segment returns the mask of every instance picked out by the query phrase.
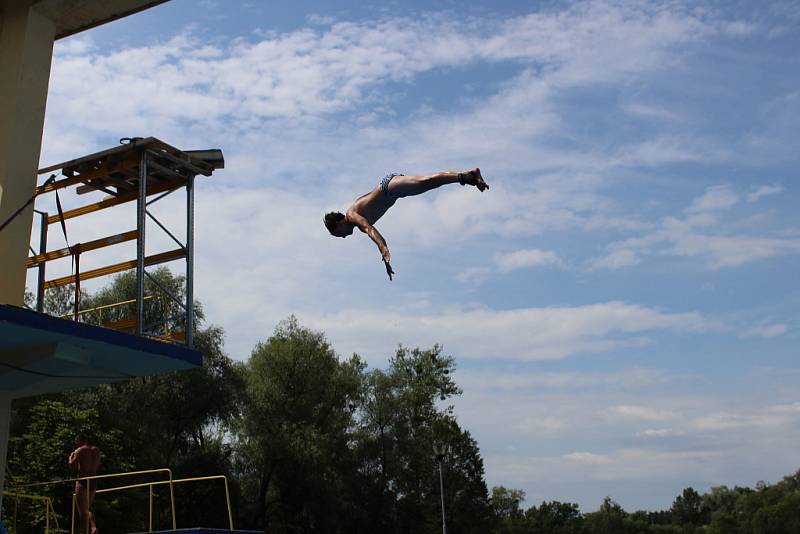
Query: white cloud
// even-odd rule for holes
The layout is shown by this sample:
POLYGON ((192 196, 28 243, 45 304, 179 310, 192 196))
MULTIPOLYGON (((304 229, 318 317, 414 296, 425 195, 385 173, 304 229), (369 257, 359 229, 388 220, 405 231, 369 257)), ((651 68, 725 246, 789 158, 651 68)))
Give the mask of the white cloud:
POLYGON ((611 463, 611 459, 604 455, 588 452, 574 452, 562 456, 562 458, 568 462, 572 463, 596 465, 606 465, 611 463))
POLYGON ((503 254, 499 253, 493 257, 493 268, 472 266, 462 271, 455 277, 459 281, 467 285, 477 286, 486 281, 494 271, 505 273, 529 268, 550 266, 564 269, 565 264, 555 252, 536 249, 524 249, 503 254))
POLYGON ((680 431, 676 431, 670 428, 663 428, 659 429, 647 429, 636 433, 637 437, 652 438, 665 438, 684 435, 684 433, 680 431))
POLYGON ((788 327, 782 323, 776 323, 772 324, 762 324, 746 329, 740 333, 740 337, 753 337, 772 338, 780 336, 784 334, 788 331, 788 327))
POLYGON ((493 259, 500 272, 509 272, 515 270, 533 267, 544 266, 563 266, 563 262, 555 252, 536 249, 531 249, 527 250, 519 250, 505 254, 499 254, 493 259))
POLYGON ((726 160, 729 156, 728 151, 715 145, 711 141, 698 138, 691 135, 662 135, 650 139, 625 145, 611 158, 612 164, 625 167, 657 167, 669 163, 704 162, 726 160))
POLYGON ((641 260, 636 252, 629 248, 619 248, 610 252, 605 256, 594 258, 589 261, 589 267, 592 269, 618 269, 638 264, 641 260))
POLYGON ((690 424, 691 428, 701 431, 724 431, 755 427, 778 427, 786 425, 790 420, 787 416, 783 415, 761 414, 740 414, 721 412, 698 417, 692 420, 690 424))
POLYGON ((358 352, 372 361, 386 354, 386 339, 409 346, 430 346, 438 342, 460 359, 489 358, 528 361, 557 359, 576 354, 602 352, 622 347, 641 346, 647 343, 644 333, 661 331, 706 332, 721 329, 722 325, 697 313, 666 313, 650 308, 619 302, 609 302, 593 305, 570 307, 524 308, 508 310, 480 309, 446 309, 410 314, 372 308, 368 309, 345 308, 327 315, 308 312, 302 314, 301 319, 314 328, 324 331, 343 353, 358 352))
POLYGON ((618 405, 608 410, 608 415, 613 418, 650 421, 664 421, 677 419, 680 415, 672 411, 654 408, 646 406, 636 405, 618 405))
MULTIPOLYGON (((587 506, 579 495, 591 495, 599 501, 605 494, 581 493, 574 488, 592 480, 611 482, 624 480, 628 485, 640 480, 642 490, 665 485, 664 507, 692 480, 708 488, 714 485, 752 484, 768 472, 778 477, 792 470, 796 460, 796 442, 800 434, 800 409, 792 376, 782 380, 787 387, 780 403, 765 405, 739 391, 727 395, 701 386, 688 396, 676 392, 673 385, 708 384, 706 376, 661 375, 654 369, 622 370, 612 373, 580 373, 576 376, 549 376, 524 367, 503 373, 484 366, 457 371, 455 378, 464 388, 464 395, 454 401, 459 419, 479 440, 487 471, 488 483, 523 488, 533 500, 557 498, 559 484, 565 484, 566 496, 587 506), (635 377, 628 381, 621 377, 634 371, 653 375, 637 389, 635 377)), ((777 394, 774 377, 758 380, 748 376, 749 391, 768 392, 767 399, 777 394)), ((612 495, 627 507, 637 499, 619 488, 612 495)))
POLYGON ((744 235, 731 235, 729 228, 732 224, 725 225, 718 216, 722 212, 729 211, 740 202, 742 196, 727 185, 709 187, 702 195, 694 199, 687 209, 685 218, 670 216, 662 218, 659 228, 641 236, 610 243, 607 247, 608 253, 602 256, 590 259, 587 263, 591 269, 619 269, 640 263, 645 256, 666 255, 703 258, 710 269, 731 268, 780 256, 800 253, 800 240, 792 238, 744 235))
POLYGON ((534 418, 530 417, 514 424, 514 429, 521 434, 548 435, 556 434, 563 430, 567 427, 567 423, 560 419, 550 416, 546 416, 539 418, 534 418))
POLYGON ((781 413, 793 413, 800 414, 800 401, 792 403, 777 405, 770 407, 770 411, 773 411, 781 413))
POLYGON ((779 185, 763 185, 758 187, 753 191, 747 194, 746 198, 748 202, 753 203, 759 201, 762 197, 776 194, 780 193, 784 191, 783 187, 779 185))
POLYGON ((739 202, 740 196, 732 190, 729 185, 720 185, 707 188, 703 195, 695 199, 687 210, 689 213, 713 211, 725 210, 731 208, 739 202))
POLYGON ((667 107, 637 102, 631 102, 623 106, 623 110, 632 115, 651 119, 655 119, 667 121, 674 121, 683 118, 677 113, 667 107))
POLYGON ((800 240, 763 237, 706 235, 697 233, 676 233, 671 236, 673 245, 669 252, 681 256, 697 256, 706 257, 710 267, 716 269, 736 267, 757 261, 784 255, 800 253, 800 240))
POLYGON ((483 267, 470 267, 460 272, 456 277, 457 280, 465 284, 476 285, 480 284, 486 280, 491 272, 490 269, 483 267))
POLYGON ((741 20, 737 20, 724 23, 720 26, 723 32, 736 37, 748 36, 756 32, 757 28, 756 24, 741 20))
POLYGON ((458 382, 463 388, 473 391, 513 391, 568 390, 584 390, 588 388, 612 388, 618 390, 644 388, 667 382, 671 379, 667 372, 657 369, 631 368, 615 372, 547 372, 527 371, 503 372, 491 370, 467 370, 458 372, 458 382))

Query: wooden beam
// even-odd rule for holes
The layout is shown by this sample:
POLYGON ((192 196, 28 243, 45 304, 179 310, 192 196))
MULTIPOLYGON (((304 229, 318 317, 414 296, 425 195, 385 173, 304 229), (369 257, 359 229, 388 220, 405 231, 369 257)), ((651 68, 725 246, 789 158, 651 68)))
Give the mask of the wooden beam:
MULTIPOLYGON (((84 243, 74 245, 74 247, 78 247, 81 253, 102 248, 116 244, 137 239, 138 235, 138 230, 133 230, 127 232, 84 243)), ((29 257, 26 265, 29 269, 49 261, 69 256, 71 252, 69 248, 63 248, 58 250, 29 257)))
MULTIPOLYGON (((64 212, 64 220, 80 216, 132 201, 138 199, 138 191, 133 191, 114 197, 107 198, 101 201, 78 208, 64 212)), ((152 184, 147 191, 148 196, 179 188, 185 185, 187 181, 172 180, 157 184, 152 184)), ((59 214, 51 215, 47 220, 47 224, 53 224, 60 221, 59 214)))
MULTIPOLYGON (((80 273, 80 281, 82 281, 100 277, 135 268, 138 260, 132 260, 80 273)), ((174 250, 150 256, 145 258, 145 266, 150 266, 159 264, 185 257, 186 253, 186 249, 180 248, 174 250)), ((67 285, 75 282, 76 275, 70 275, 45 282, 44 287, 46 289, 67 285)))
POLYGON ((74 175, 64 179, 53 182, 44 186, 38 186, 36 189, 36 194, 39 195, 74 185, 80 183, 106 176, 112 172, 120 172, 124 170, 133 169, 139 166, 139 161, 131 159, 121 161, 114 165, 107 165, 103 168, 97 169, 74 175))
MULTIPOLYGON (((77 187, 76 191, 78 195, 82 195, 88 193, 96 191, 101 191, 108 192, 103 188, 111 186, 117 187, 117 191, 114 196, 117 196, 122 193, 130 192, 135 186, 122 178, 109 174, 99 178, 84 182, 84 185, 77 187)), ((121 174, 121 170, 117 169, 111 172, 117 172, 121 174)))

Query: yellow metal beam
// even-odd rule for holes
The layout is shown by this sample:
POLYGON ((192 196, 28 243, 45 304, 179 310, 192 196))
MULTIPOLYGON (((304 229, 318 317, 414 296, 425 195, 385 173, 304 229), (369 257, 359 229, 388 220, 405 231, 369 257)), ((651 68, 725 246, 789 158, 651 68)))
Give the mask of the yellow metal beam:
MULTIPOLYGON (((138 229, 88 242, 74 245, 73 248, 77 248, 82 253, 103 248, 124 242, 130 241, 138 238, 138 229)), ((71 252, 70 248, 63 248, 58 250, 45 253, 29 257, 27 265, 29 269, 49 261, 69 256, 71 252)))
MULTIPOLYGON (((98 211, 132 201, 138 199, 138 190, 115 197, 107 198, 101 201, 78 208, 64 212, 63 216, 65 220, 98 211)), ((150 185, 147 190, 148 196, 179 188, 185 185, 185 181, 173 180, 150 185)), ((59 223, 60 219, 58 214, 48 217, 47 222, 49 224, 59 223)))
POLYGON ((138 167, 139 162, 135 160, 125 160, 120 162, 115 166, 107 166, 103 168, 88 171, 53 182, 43 186, 36 187, 36 194, 39 195, 91 180, 104 177, 113 172, 120 172, 138 167))
MULTIPOLYGON (((82 281, 100 277, 135 268, 138 260, 131 260, 80 273, 80 281, 82 281)), ((145 258, 145 266, 155 265, 178 259, 186 256, 186 250, 181 248, 170 251, 150 256, 145 258)), ((65 285, 75 283, 76 275, 69 275, 45 282, 44 288, 48 289, 65 285)))

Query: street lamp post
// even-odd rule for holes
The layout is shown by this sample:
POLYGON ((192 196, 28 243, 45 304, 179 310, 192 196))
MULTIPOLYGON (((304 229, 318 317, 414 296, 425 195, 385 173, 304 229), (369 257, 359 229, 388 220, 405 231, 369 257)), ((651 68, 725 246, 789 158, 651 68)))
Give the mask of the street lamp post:
POLYGON ((443 474, 442 464, 446 453, 446 446, 440 443, 434 443, 433 448, 439 469, 440 493, 441 500, 442 522, 442 533, 446 534, 445 505, 444 499, 443 474))

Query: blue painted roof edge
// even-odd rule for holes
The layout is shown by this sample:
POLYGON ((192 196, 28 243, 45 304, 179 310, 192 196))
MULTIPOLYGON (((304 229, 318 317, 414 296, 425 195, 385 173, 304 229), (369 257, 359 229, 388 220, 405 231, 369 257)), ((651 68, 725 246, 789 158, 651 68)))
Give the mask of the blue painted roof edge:
POLYGON ((155 340, 145 338, 105 328, 63 319, 14 306, 0 304, 0 320, 20 325, 110 344, 130 349, 164 356, 184 361, 190 364, 198 366, 202 365, 202 355, 197 351, 189 348, 155 340))

